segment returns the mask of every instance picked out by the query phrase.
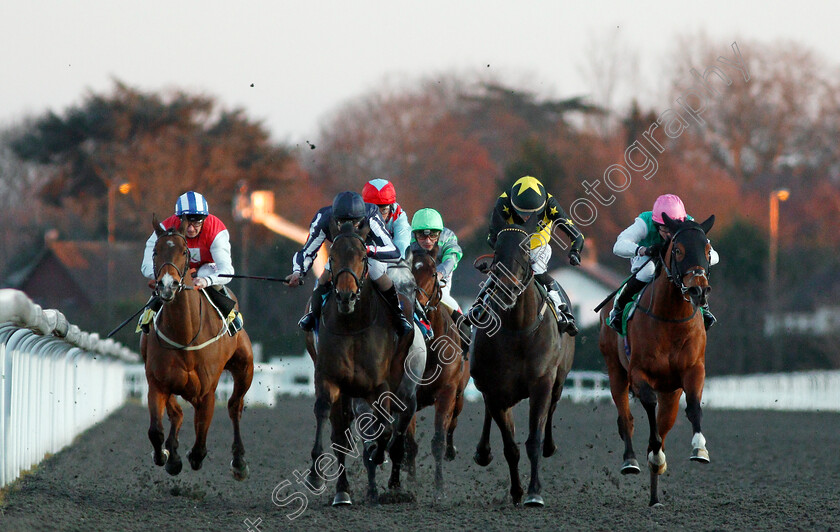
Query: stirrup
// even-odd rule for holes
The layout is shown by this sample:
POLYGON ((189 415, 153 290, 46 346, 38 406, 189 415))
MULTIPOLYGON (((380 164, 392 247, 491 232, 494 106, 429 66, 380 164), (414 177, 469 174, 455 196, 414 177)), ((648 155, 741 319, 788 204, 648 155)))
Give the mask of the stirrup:
POLYGON ((301 329, 307 332, 312 332, 315 328, 315 326, 318 320, 314 315, 314 313, 310 311, 305 314, 299 321, 298 324, 301 329))
POLYGON ((621 334, 621 327, 622 311, 618 311, 615 307, 611 310, 608 320, 608 326, 621 334))
POLYGON ((409 322, 400 311, 399 317, 394 325, 396 326, 398 336, 400 337, 404 336, 413 330, 413 324, 409 322))

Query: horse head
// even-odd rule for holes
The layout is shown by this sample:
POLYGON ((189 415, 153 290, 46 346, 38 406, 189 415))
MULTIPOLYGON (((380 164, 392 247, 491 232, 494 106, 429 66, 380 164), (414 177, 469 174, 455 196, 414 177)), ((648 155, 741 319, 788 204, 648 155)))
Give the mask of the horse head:
POLYGON ((416 291, 418 296, 417 301, 423 308, 427 312, 434 309, 440 302, 443 294, 437 276, 437 264, 435 258, 436 251, 434 247, 430 253, 424 250, 418 251, 413 253, 412 262, 412 271, 417 284, 416 291))
POLYGON ((353 312, 366 280, 368 270, 367 251, 365 240, 369 229, 366 225, 357 230, 351 222, 346 222, 341 225, 339 233, 334 238, 329 254, 329 261, 339 314, 349 314, 353 312))
POLYGON ((711 229, 715 220, 714 214, 700 224, 690 220, 683 221, 673 220, 663 213, 663 219, 672 235, 668 243, 664 256, 664 266, 668 276, 671 280, 680 290, 684 298, 695 306, 704 306, 707 302, 708 295, 711 289, 708 278, 711 247, 706 235, 711 229))
POLYGON ((186 224, 182 224, 180 229, 172 228, 168 230, 163 229, 155 216, 153 214, 153 227, 157 237, 153 253, 153 261, 155 277, 155 290, 159 298, 166 303, 171 302, 180 291, 184 289, 188 270, 190 254, 185 235, 186 224))
POLYGON ((495 286, 493 299, 506 310, 512 308, 518 299, 533 278, 533 273, 530 263, 531 239, 536 229, 536 217, 532 216, 525 226, 509 225, 500 230, 497 236, 493 261, 489 269, 489 275, 495 286))

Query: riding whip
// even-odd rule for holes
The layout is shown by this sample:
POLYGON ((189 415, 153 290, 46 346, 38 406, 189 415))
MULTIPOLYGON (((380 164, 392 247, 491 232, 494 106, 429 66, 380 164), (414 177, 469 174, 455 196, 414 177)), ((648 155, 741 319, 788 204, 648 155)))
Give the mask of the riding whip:
MULTIPOLYGON (((269 281, 280 282, 288 284, 289 281, 284 278, 280 278, 261 276, 242 275, 232 274, 218 274, 219 277, 230 278, 246 279, 261 280, 269 281)), ((303 278, 299 280, 299 285, 304 285, 303 278)))
POLYGON ((117 332, 135 318, 148 307, 148 303, 147 303, 130 317, 124 321, 109 333, 105 338, 110 338, 117 332))
MULTIPOLYGON (((614 297, 635 273, 635 271, 632 275, 624 280, 619 287, 609 294, 594 310, 597 314, 608 302, 614 298, 614 297)), ((650 255, 648 258, 636 271, 640 270, 644 266, 654 258, 650 255)))

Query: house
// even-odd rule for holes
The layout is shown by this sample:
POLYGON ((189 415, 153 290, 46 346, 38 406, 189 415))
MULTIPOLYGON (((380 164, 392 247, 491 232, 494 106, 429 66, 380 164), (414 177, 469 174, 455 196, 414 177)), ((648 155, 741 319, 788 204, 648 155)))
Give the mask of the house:
POLYGON ((118 242, 110 244, 104 241, 69 241, 47 240, 43 250, 28 266, 9 275, 3 282, 4 287, 15 288, 24 292, 37 304, 43 308, 58 309, 73 323, 83 323, 95 316, 102 316, 117 305, 130 303, 139 308, 148 298, 150 293, 146 280, 139 274, 144 250, 143 243, 131 242, 118 242))
POLYGON ((597 324, 599 320, 598 314, 593 311, 597 306, 623 283, 624 277, 598 263, 594 245, 587 247, 586 253, 583 255, 581 264, 577 267, 567 265, 549 272, 561 285, 569 297, 572 304, 572 311, 580 328, 586 328, 597 324))

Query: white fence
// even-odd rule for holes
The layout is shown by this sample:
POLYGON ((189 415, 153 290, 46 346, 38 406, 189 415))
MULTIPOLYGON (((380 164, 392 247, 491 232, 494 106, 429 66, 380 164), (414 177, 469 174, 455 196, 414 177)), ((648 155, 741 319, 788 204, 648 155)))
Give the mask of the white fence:
POLYGON ((3 451, 0 461, 0 488, 18 477, 20 472, 40 462, 46 454, 56 452, 71 442, 75 436, 100 421, 124 402, 126 362, 136 362, 140 357, 112 340, 101 341, 97 335, 81 332, 77 326, 69 324, 60 311, 43 310, 19 290, 0 290, 0 441, 3 451))

